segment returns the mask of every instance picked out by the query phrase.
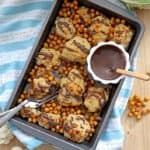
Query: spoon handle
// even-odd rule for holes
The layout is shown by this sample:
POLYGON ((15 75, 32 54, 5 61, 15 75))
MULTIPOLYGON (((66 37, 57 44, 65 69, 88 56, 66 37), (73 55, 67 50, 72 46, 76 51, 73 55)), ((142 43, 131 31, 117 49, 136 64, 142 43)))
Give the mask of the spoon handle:
POLYGON ((21 109, 24 105, 28 103, 28 100, 26 100, 24 101, 17 106, 11 109, 6 112, 5 111, 2 115, 1 113, 0 122, 0 127, 1 127, 9 120, 21 109))
POLYGON ((136 72, 128 71, 121 69, 117 68, 119 69, 116 69, 116 72, 120 74, 132 77, 143 80, 147 81, 150 80, 150 76, 148 76, 148 75, 136 72))

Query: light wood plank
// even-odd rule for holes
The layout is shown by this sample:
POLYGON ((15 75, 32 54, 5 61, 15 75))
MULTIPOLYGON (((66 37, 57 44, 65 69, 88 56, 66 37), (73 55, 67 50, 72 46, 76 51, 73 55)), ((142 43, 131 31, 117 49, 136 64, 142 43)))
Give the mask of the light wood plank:
MULTIPOLYGON (((127 116, 127 111, 126 111, 123 116, 122 120, 124 127, 126 135, 125 136, 124 146, 124 150, 149 150, 150 148, 150 130, 149 128, 150 116, 148 116, 144 117, 141 121, 138 122, 133 119, 129 119, 127 116)), ((139 10, 137 11, 139 16, 144 23, 145 25, 145 33, 139 48, 139 54, 137 67, 137 71, 143 73, 150 72, 150 10, 139 10)), ((135 80, 134 86, 133 90, 132 95, 137 94, 141 96, 150 96, 150 82, 146 82, 138 80, 135 80)))

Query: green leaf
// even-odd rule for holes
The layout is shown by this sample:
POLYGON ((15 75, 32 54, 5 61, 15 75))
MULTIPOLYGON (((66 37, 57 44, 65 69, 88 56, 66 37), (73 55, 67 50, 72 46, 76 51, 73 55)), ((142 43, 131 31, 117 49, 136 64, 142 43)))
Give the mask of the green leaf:
POLYGON ((143 8, 144 6, 149 5, 150 5, 150 0, 120 0, 125 3, 130 10, 133 6, 134 7, 143 8))

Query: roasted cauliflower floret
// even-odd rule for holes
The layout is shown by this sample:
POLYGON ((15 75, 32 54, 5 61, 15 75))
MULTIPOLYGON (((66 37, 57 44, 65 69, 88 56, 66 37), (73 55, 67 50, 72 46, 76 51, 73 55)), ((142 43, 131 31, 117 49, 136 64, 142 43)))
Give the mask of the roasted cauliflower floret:
POLYGON ((69 139, 70 139, 75 142, 81 143, 82 142, 88 137, 90 130, 91 129, 89 124, 87 120, 83 117, 85 116, 80 115, 76 115, 70 114, 67 118, 64 123, 64 136, 68 138, 69 139))
POLYGON ((38 116, 38 121, 39 125, 47 129, 54 127, 57 127, 55 126, 60 125, 60 117, 61 119, 60 115, 56 114, 48 113, 41 113, 39 117, 38 116))
POLYGON ((74 62, 78 62, 82 64, 85 64, 86 60, 86 58, 90 50, 91 46, 87 40, 88 39, 83 38, 79 36, 77 36, 67 42, 66 43, 61 56, 67 60, 74 62))
POLYGON ((88 8, 87 8, 83 6, 82 7, 81 6, 77 12, 79 15, 84 21, 84 22, 89 23, 91 22, 91 17, 89 11, 88 13, 88 8))
POLYGON ((60 36, 66 39, 71 39, 74 35, 76 31, 70 19, 68 18, 58 18, 55 23, 56 25, 56 33, 60 36))
POLYGON ((46 93, 50 92, 49 91, 49 87, 50 89, 51 84, 49 84, 47 80, 45 78, 39 77, 40 78, 35 78, 33 81, 33 87, 35 90, 42 91, 46 93))
POLYGON ((61 63, 59 57, 60 59, 60 53, 57 51, 53 49, 49 49, 43 48, 40 50, 38 57, 37 55, 36 64, 39 65, 43 65, 43 66, 47 68, 45 69, 52 70, 50 69, 54 66, 59 66, 60 64, 61 63))
POLYGON ((89 112, 92 112, 101 111, 103 107, 107 101, 105 99, 104 90, 103 88, 91 87, 90 87, 87 92, 87 95, 85 96, 84 103, 85 107, 87 108, 89 112))
POLYGON ((57 98, 60 104, 64 106, 77 106, 82 104, 82 96, 85 90, 85 84, 82 76, 78 70, 74 69, 73 69, 69 72, 68 77, 65 77, 61 79, 60 84, 61 90, 60 88, 59 94, 57 98))
POLYGON ((116 25, 114 29, 114 35, 112 40, 119 44, 123 45, 125 49, 126 48, 129 46, 129 45, 134 33, 132 29, 131 31, 131 28, 123 24, 118 24, 120 25, 116 25))
POLYGON ((91 25, 89 29, 92 36, 94 43, 92 44, 96 44, 95 45, 102 41, 105 41, 107 38, 109 33, 110 25, 110 21, 106 16, 102 15, 99 16, 93 19, 91 25))

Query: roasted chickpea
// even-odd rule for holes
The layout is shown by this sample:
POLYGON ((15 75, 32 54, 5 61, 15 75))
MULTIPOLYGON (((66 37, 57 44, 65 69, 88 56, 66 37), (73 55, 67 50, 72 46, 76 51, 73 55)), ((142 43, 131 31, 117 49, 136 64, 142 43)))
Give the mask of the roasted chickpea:
POLYGON ((97 15, 95 16, 97 16, 101 15, 100 14, 99 10, 98 12, 97 10, 95 14, 97 15))
POLYGON ((20 98, 19 98, 18 101, 18 103, 20 103, 24 100, 20 98))
POLYGON ((25 95, 23 94, 21 94, 20 98, 23 99, 25 98, 25 95))
POLYGON ((133 113, 129 112, 131 113, 128 113, 128 116, 131 117, 133 116, 133 113))
POLYGON ((48 43, 46 41, 44 44, 44 48, 48 48, 48 43))
POLYGON ((33 81, 32 80, 31 78, 27 78, 29 79, 27 80, 29 83, 33 81))
POLYGON ((91 17, 94 18, 95 16, 95 14, 93 13, 91 13, 91 17))
POLYGON ((123 19, 121 21, 122 24, 125 24, 126 21, 123 19))
POLYGON ((120 19, 118 17, 116 20, 117 25, 118 24, 120 23, 120 19))
POLYGON ((28 118, 28 122, 32 122, 32 118, 28 118))
POLYGON ((45 113, 46 112, 49 112, 49 108, 45 107, 47 108, 44 108, 45 113))
POLYGON ((33 96, 34 94, 34 90, 32 89, 30 89, 30 95, 33 96))
POLYGON ((54 132, 57 130, 55 128, 51 128, 51 131, 54 132))

